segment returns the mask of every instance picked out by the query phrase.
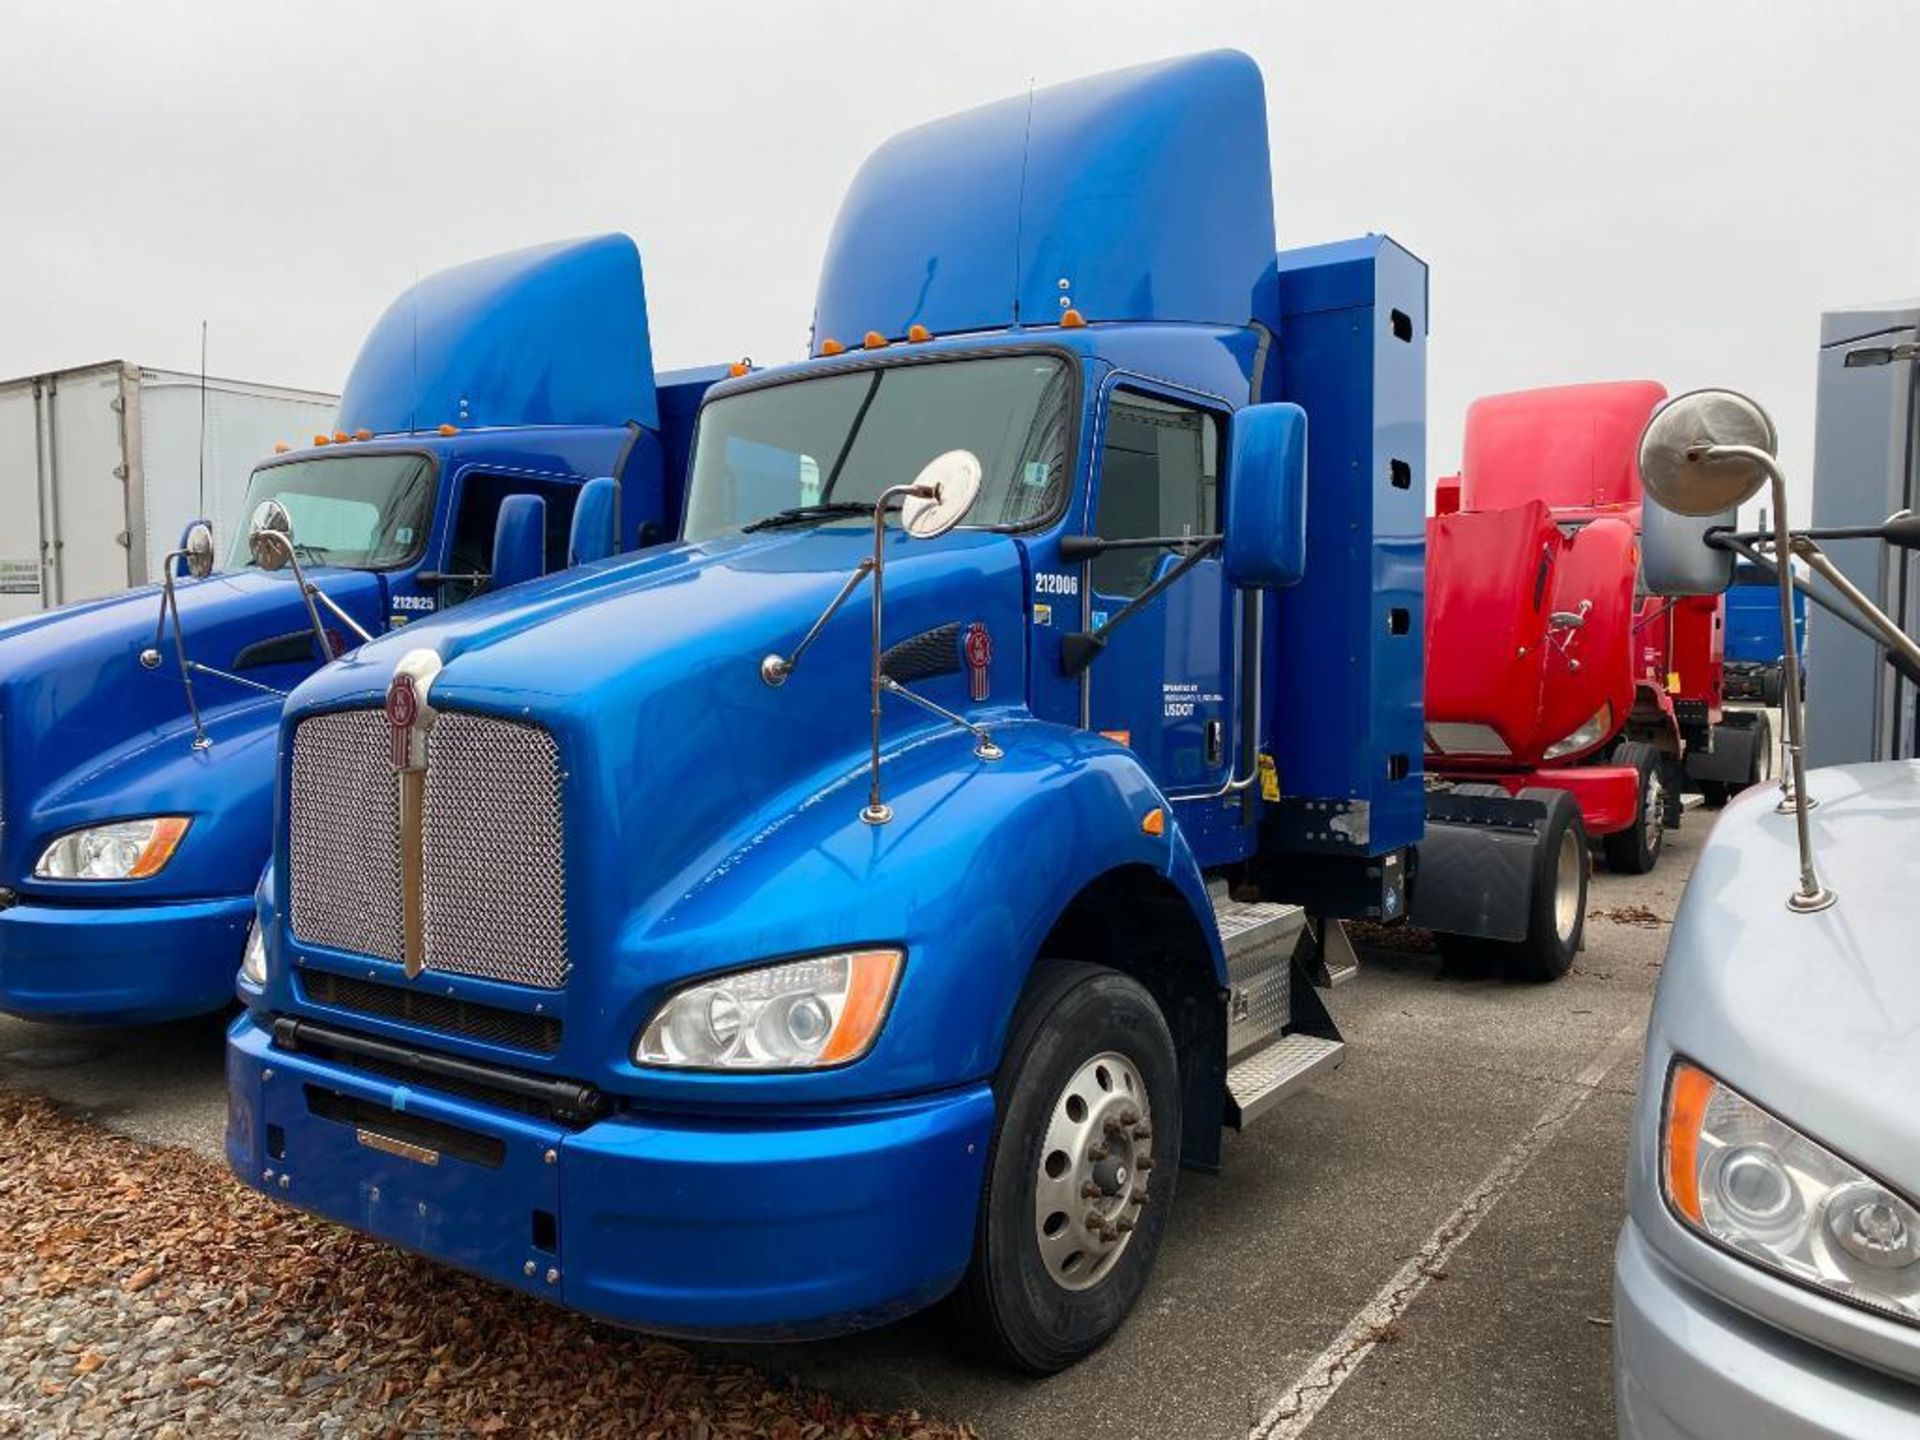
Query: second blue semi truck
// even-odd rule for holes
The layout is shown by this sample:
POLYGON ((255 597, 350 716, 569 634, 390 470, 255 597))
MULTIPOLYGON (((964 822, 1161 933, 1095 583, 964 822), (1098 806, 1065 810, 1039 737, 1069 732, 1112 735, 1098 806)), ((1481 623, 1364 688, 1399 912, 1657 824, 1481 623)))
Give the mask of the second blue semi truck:
POLYGON ((1140 1296, 1165 1232, 1179 1169, 1218 1167, 1224 1140, 1344 1052, 1318 988, 1345 969, 1341 917, 1418 921, 1480 938, 1527 975, 1560 974, 1581 942, 1586 843, 1565 795, 1430 788, 1421 774, 1426 268, 1384 236, 1277 253, 1262 80, 1246 56, 1218 52, 1048 89, 903 133, 870 157, 846 198, 823 266, 810 356, 705 392, 676 542, 514 588, 366 645, 301 685, 282 718, 274 856, 229 1038, 231 1168, 263 1193, 575 1309, 660 1332, 791 1337, 873 1325, 951 1295, 974 1336, 1015 1367, 1058 1370, 1106 1339, 1140 1296))
POLYGON ((190 527, 167 584, 43 613, 0 628, 0 1012, 48 1020, 133 1024, 227 1007, 269 851, 280 712, 285 695, 326 660, 504 581, 659 541, 675 532, 691 421, 701 393, 725 368, 654 376, 639 255, 631 239, 613 234, 480 260, 427 278, 393 303, 367 337, 342 395, 338 428, 267 459, 253 472, 245 509, 278 513, 294 544, 267 542, 259 564, 243 530, 219 556, 205 527, 190 527))

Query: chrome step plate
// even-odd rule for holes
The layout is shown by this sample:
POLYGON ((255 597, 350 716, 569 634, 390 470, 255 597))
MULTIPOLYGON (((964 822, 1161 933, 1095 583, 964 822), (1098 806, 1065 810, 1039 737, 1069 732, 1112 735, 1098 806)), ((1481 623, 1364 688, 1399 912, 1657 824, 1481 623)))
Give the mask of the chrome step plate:
POLYGON ((1358 973, 1359 959, 1342 922, 1336 918, 1319 922, 1327 927, 1321 951, 1325 977, 1324 984, 1328 987, 1338 986, 1353 978, 1358 973))
POLYGON ((1345 1042, 1303 1034, 1282 1037, 1231 1066, 1227 1077, 1229 1125, 1239 1131, 1260 1118, 1288 1094, 1314 1076, 1338 1066, 1344 1058, 1345 1042))

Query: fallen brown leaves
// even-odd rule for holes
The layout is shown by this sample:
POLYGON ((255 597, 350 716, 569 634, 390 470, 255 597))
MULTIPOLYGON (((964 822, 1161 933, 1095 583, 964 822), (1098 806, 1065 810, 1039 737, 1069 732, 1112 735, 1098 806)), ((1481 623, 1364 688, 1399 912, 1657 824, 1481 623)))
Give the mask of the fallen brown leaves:
MULTIPOLYGON (((678 1346, 618 1331, 426 1262, 258 1197, 233 1182, 219 1166, 184 1151, 151 1147, 99 1130, 35 1097, 0 1093, 0 1266, 13 1307, 85 1291, 116 1290, 158 1309, 156 1329, 234 1357, 232 1365, 181 1377, 181 1391, 213 1389, 229 1375, 278 1392, 240 1407, 298 1418, 310 1395, 317 1415, 352 1391, 359 1411, 352 1432, 374 1435, 615 1436, 646 1440, 965 1440, 971 1427, 849 1407, 825 1394, 691 1354, 678 1346)), ((103 1339, 77 1335, 65 1342, 72 1381, 41 1384, 50 1404, 72 1385, 111 1386, 124 1362, 103 1339)), ((135 1389, 146 1376, 119 1377, 135 1389)))
POLYGON ((1624 905, 1610 908, 1591 908, 1588 912, 1589 917, 1617 924, 1654 928, 1670 925, 1671 921, 1640 905, 1624 905))

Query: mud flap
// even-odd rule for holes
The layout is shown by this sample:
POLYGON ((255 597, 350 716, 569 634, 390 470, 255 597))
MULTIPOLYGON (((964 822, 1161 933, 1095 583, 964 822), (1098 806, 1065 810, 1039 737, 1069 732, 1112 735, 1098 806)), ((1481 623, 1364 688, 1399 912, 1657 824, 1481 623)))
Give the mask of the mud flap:
POLYGON ((1691 746, 1683 760, 1687 778, 1693 782, 1710 781, 1736 786, 1744 785, 1754 773, 1755 748, 1759 738, 1759 730, 1747 717, 1731 715, 1712 729, 1712 747, 1710 752, 1691 746))
POLYGON ((1419 845, 1409 912, 1410 924, 1440 932, 1511 942, 1524 940, 1528 933, 1540 831, 1548 815, 1539 801, 1502 795, 1438 793, 1429 794, 1426 831, 1419 845))

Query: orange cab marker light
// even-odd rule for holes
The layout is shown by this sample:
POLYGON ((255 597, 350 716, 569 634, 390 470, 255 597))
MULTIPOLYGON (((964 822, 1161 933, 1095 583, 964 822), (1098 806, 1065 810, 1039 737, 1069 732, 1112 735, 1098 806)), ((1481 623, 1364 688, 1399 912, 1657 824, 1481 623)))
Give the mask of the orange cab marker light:
POLYGON ((1077 309, 1069 308, 1062 313, 1060 321, 1061 326, 1065 328, 1083 328, 1087 323, 1083 315, 1077 309))
POLYGON ((825 356, 835 356, 843 353, 846 347, 832 337, 828 337, 821 343, 820 353, 825 356))
POLYGON ((354 438, 358 441, 367 441, 373 439, 373 433, 370 429, 362 428, 354 431, 354 438))
POLYGON ((182 817, 169 817, 157 821, 154 834, 136 863, 128 873, 128 879, 145 878, 159 871, 170 858, 188 827, 189 821, 182 817))
POLYGON ((1147 811, 1141 822, 1141 830, 1145 835, 1157 837, 1163 835, 1165 828, 1165 819, 1164 812, 1159 806, 1147 811))
POLYGON ((916 322, 909 327, 907 334, 908 341, 914 343, 922 343, 932 339, 932 334, 929 329, 922 324, 916 322))
POLYGON ((335 431, 332 437, 333 442, 341 444, 347 443, 350 438, 346 431, 335 431))
POLYGON ((331 443, 329 435, 323 434, 315 434, 313 438, 313 444, 316 446, 324 446, 331 443))
POLYGON ((743 357, 740 361, 734 362, 729 368, 729 377, 738 378, 744 376, 749 373, 751 366, 750 358, 743 357))
POLYGON ((279 454, 287 453, 290 449, 288 442, 282 441, 277 441, 274 446, 274 453, 279 454))
POLYGON ((1704 1225, 1698 1178, 1699 1143, 1706 1110, 1717 1083, 1709 1074, 1684 1061, 1676 1061, 1670 1076, 1665 1109, 1663 1165, 1666 1191, 1672 1204, 1694 1225, 1704 1225))
POLYGON ((821 1064, 829 1064, 852 1060, 865 1053, 876 1036, 891 999, 900 970, 901 956, 895 951, 858 952, 848 957, 851 972, 846 1005, 819 1058, 821 1064))
POLYGON ((443 436, 450 436, 458 433, 457 428, 451 424, 447 423, 442 423, 438 428, 438 433, 443 436))
POLYGON ((870 350, 884 348, 889 344, 888 339, 878 332, 869 330, 863 338, 863 347, 870 350))

